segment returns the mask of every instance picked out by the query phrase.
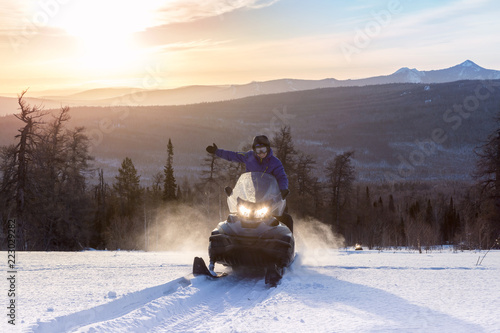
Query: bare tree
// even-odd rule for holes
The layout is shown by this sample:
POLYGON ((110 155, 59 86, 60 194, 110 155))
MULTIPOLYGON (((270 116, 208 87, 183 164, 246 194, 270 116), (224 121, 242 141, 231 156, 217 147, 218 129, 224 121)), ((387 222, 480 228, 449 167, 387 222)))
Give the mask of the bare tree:
POLYGON ((282 126, 279 131, 275 133, 271 141, 271 145, 276 148, 275 149, 274 155, 281 161, 286 172, 290 174, 294 171, 294 157, 297 153, 294 147, 291 132, 290 126, 282 126))
POLYGON ((47 113, 42 110, 41 106, 30 106, 23 98, 27 90, 24 90, 18 97, 18 103, 20 107, 20 113, 14 116, 23 122, 24 126, 19 130, 20 134, 16 136, 19 140, 14 151, 17 165, 16 172, 14 176, 16 185, 15 197, 16 205, 16 215, 18 226, 18 233, 21 247, 27 249, 27 240, 26 235, 28 227, 26 217, 26 204, 28 196, 30 181, 28 172, 30 164, 33 155, 37 145, 37 131, 39 126, 42 122, 39 120, 47 113))
POLYGON ((301 215, 318 217, 321 210, 321 186, 317 177, 316 178, 313 174, 314 167, 316 163, 312 156, 303 154, 304 153, 299 152, 295 173, 291 179, 297 183, 292 185, 291 188, 295 188, 297 193, 290 197, 291 202, 291 206, 295 207, 295 211, 301 215))
POLYGON ((352 163, 351 159, 354 154, 354 151, 349 151, 336 156, 327 166, 326 173, 328 181, 327 185, 330 191, 330 195, 332 214, 332 225, 340 228, 340 220, 342 209, 347 202, 352 191, 353 183, 355 176, 355 169, 352 163))
POLYGON ((88 171, 91 158, 88 152, 89 140, 82 127, 69 131, 64 127, 69 119, 69 108, 65 107, 55 114, 51 122, 46 123, 44 118, 48 113, 39 106, 29 106, 24 99, 25 90, 17 98, 21 112, 14 116, 25 124, 16 137, 18 144, 2 148, 2 159, 0 166, 2 173, 2 194, 0 198, 6 210, 17 218, 19 242, 21 248, 46 250, 57 249, 76 249, 82 239, 88 239, 89 235, 85 230, 89 229, 85 223, 89 220, 91 205, 86 189, 85 171, 88 171))
MULTIPOLYGON (((492 226, 494 233, 493 238, 497 237, 500 232, 500 127, 490 134, 486 143, 476 149, 476 154, 479 157, 474 175, 481 187, 483 195, 489 200, 493 201, 494 209, 491 216, 492 226)), ((497 118, 497 122, 500 126, 500 114, 497 118)))
POLYGON ((316 163, 312 156, 309 155, 299 154, 299 158, 297 164, 296 170, 297 184, 298 195, 302 196, 306 194, 313 194, 314 178, 312 172, 316 163))

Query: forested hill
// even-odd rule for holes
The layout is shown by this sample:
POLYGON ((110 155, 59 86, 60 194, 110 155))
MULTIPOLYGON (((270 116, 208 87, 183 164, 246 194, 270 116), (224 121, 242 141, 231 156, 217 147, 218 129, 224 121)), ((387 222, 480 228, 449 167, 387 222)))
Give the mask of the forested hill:
MULTIPOLYGON (((167 142, 170 137, 174 147, 174 166, 177 177, 196 176, 206 155, 205 147, 213 142, 223 149, 239 150, 249 143, 254 135, 261 133, 271 135, 285 125, 290 126, 296 148, 317 160, 318 175, 323 173, 326 162, 334 158, 334 153, 355 150, 354 161, 358 179, 376 181, 399 180, 468 180, 475 163, 473 148, 482 143, 498 125, 493 120, 500 111, 500 81, 471 81, 436 84, 394 84, 354 87, 327 88, 250 97, 229 101, 176 106, 134 107, 74 107, 70 113, 72 126, 85 126, 92 140, 92 154, 96 157, 95 166, 104 168, 107 178, 112 177, 125 157, 131 158, 145 182, 164 167, 167 154, 167 142)), ((0 145, 13 143, 18 130, 22 125, 14 116, 0 117, 0 145)))

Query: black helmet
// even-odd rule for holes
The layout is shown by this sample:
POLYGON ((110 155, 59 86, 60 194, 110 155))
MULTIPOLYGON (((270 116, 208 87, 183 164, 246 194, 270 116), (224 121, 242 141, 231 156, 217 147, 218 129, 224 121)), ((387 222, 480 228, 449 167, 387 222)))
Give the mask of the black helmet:
POLYGON ((258 146, 265 146, 269 148, 270 148, 270 142, 266 135, 259 135, 257 136, 255 136, 253 140, 252 149, 254 149, 258 146))

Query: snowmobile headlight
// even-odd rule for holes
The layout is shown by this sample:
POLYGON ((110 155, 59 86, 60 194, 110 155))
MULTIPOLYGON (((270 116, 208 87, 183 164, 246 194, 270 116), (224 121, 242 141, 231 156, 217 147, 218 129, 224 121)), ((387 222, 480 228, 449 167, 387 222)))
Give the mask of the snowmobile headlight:
POLYGON ((264 218, 267 214, 269 212, 269 208, 266 206, 264 206, 259 209, 255 210, 254 214, 255 218, 260 219, 264 218))
POLYGON ((252 212, 252 210, 248 208, 241 204, 238 207, 238 211, 239 213, 242 217, 249 218, 252 212))

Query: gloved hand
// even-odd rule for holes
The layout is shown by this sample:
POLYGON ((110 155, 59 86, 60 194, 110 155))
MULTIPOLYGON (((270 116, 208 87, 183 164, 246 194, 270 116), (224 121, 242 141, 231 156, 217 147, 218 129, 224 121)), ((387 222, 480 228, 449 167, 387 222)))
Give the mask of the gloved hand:
POLYGON ((218 148, 216 144, 214 143, 213 142, 213 146, 208 146, 206 149, 207 152, 211 154, 214 154, 218 148))
POLYGON ((283 200, 288 196, 290 192, 289 189, 285 189, 280 191, 281 193, 282 198, 283 200))

